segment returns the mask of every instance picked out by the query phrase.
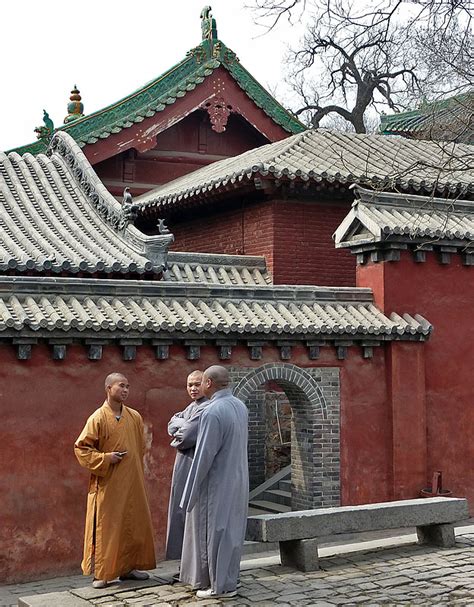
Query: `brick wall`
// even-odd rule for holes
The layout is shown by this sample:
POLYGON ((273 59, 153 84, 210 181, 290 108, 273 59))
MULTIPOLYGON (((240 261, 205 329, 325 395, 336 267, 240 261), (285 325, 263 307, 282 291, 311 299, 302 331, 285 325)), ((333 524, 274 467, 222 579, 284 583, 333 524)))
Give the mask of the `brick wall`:
POLYGON ((245 206, 234 202, 231 208, 225 211, 196 213, 194 220, 177 223, 168 222, 175 236, 173 251, 184 251, 233 254, 264 255, 267 259, 267 263, 271 266, 273 259, 273 202, 264 202, 245 206))
POLYGON ((168 224, 175 237, 175 241, 172 247, 174 251, 184 251, 231 254, 243 254, 243 241, 242 210, 238 208, 212 215, 204 214, 200 215, 196 210, 196 218, 190 221, 176 224, 169 220, 168 224))
POLYGON ((249 438, 248 445, 249 467, 249 479, 250 491, 271 477, 284 467, 291 463, 291 449, 290 444, 282 448, 276 422, 275 406, 279 406, 279 417, 284 440, 291 442, 292 414, 291 406, 285 393, 277 384, 271 386, 268 382, 263 387, 257 388, 247 402, 249 411, 249 438))
POLYGON ((332 235, 349 210, 348 203, 281 201, 263 201, 258 203, 236 206, 228 210, 203 213, 191 221, 169 224, 177 239, 172 248, 176 251, 188 251, 233 254, 264 255, 273 274, 275 284, 314 284, 330 286, 353 286, 355 282, 355 259, 348 251, 335 249, 332 235))
POLYGON ((265 425, 266 429, 265 452, 265 479, 270 478, 282 469, 291 464, 291 441, 292 409, 286 394, 278 389, 271 388, 265 394, 265 425))
POLYGON ((337 250, 332 239, 332 235, 349 211, 349 203, 279 201, 275 203, 274 220, 274 283, 279 284, 313 284, 329 286, 355 286, 355 260, 348 250, 337 250))

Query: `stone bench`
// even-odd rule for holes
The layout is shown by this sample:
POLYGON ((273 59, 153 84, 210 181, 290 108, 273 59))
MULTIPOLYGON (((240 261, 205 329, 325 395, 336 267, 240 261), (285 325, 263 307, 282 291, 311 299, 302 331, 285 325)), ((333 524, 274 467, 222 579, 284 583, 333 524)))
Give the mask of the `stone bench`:
POLYGON ((454 523, 469 518, 467 499, 435 497, 437 498, 417 499, 331 508, 325 508, 276 514, 267 514, 248 517, 246 540, 265 542, 279 542, 282 565, 291 566, 303 571, 312 571, 318 569, 318 545, 320 538, 334 535, 411 527, 416 527, 419 543, 445 547, 451 547, 455 544, 454 523))

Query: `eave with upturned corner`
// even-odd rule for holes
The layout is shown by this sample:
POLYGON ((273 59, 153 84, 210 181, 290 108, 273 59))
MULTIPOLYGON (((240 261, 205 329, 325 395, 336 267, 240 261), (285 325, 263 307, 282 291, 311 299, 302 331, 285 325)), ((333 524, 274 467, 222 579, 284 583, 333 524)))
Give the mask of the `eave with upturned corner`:
POLYGON ((403 252, 410 253, 415 262, 425 262, 427 253, 434 253, 442 265, 450 265, 454 255, 460 255, 463 266, 474 266, 474 202, 467 200, 448 200, 434 197, 372 191, 357 186, 355 190, 358 197, 354 203, 351 210, 334 234, 335 246, 339 248, 346 248, 356 255, 357 263, 364 264, 368 262, 399 261, 403 252))

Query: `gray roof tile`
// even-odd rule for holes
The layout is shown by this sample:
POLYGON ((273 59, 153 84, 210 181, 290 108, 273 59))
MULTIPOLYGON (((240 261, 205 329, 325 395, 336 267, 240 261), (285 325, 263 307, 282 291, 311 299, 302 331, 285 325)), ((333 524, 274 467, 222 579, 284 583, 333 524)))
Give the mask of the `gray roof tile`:
MULTIPOLYGON (((173 237, 146 236, 130 225, 124 229, 117 229, 122 209, 120 204, 108 193, 75 141, 65 133, 59 133, 54 138, 49 156, 41 154, 37 156, 0 153, 0 273, 11 271, 17 274, 26 272, 66 274, 129 274, 161 273, 161 261, 148 257, 147 246, 162 242, 164 252, 173 237)), ((178 253, 173 251, 168 258, 168 269, 165 278, 171 281, 250 285, 271 283, 271 278, 262 257, 178 253)))
POLYGON ((437 243, 444 241, 463 241, 472 242, 474 238, 474 202, 462 200, 447 200, 432 197, 372 191, 357 187, 356 191, 359 197, 354 203, 351 210, 334 234, 337 247, 356 246, 366 243, 373 243, 385 241, 395 237, 399 240, 405 239, 412 242, 427 240, 437 243))
POLYGON ((164 210, 182 205, 189 205, 200 196, 205 196, 228 184, 246 183, 256 177, 310 180, 317 182, 337 183, 349 185, 353 183, 410 191, 443 192, 474 192, 474 172, 473 168, 474 146, 459 144, 410 140, 400 137, 336 132, 321 129, 305 131, 278 142, 259 147, 232 158, 221 160, 177 179, 139 197, 136 201, 142 208, 153 207, 164 210))
POLYGON ((170 252, 167 259, 168 271, 164 276, 165 280, 176 282, 193 282, 211 284, 234 285, 250 286, 271 284, 272 278, 266 267, 265 258, 254 256, 240 256, 198 253, 190 253, 170 252))
POLYGON ((8 154, 0 153, 0 225, 2 229, 0 243, 0 272, 13 271, 19 273, 29 271, 75 274, 79 272, 92 274, 98 272, 128 274, 161 273, 161 264, 147 255, 147 246, 161 244, 164 252, 170 242, 170 238, 161 236, 149 237, 122 221, 122 207, 107 191, 94 172, 78 146, 70 136, 60 132, 54 137, 49 157, 42 154, 35 157, 27 153, 22 157, 14 152, 8 154))
POLYGON ((8 330, 37 332, 42 330, 58 334, 89 331, 100 332, 141 333, 150 338, 163 334, 181 336, 196 334, 203 337, 260 335, 267 339, 286 337, 304 339, 317 337, 322 339, 359 338, 382 339, 426 339, 432 329, 429 323, 419 316, 397 315, 385 316, 374 306, 370 289, 334 288, 253 286, 244 288, 197 285, 164 282, 92 280, 7 277, 0 280, 0 335, 8 330))

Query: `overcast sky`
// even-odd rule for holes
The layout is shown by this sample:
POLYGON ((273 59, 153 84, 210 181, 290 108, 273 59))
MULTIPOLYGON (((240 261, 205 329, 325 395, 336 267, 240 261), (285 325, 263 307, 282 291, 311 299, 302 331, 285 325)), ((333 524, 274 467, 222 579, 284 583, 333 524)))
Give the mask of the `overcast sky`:
MULTIPOLYGON (((81 92, 86 115, 120 99, 154 78, 184 58, 186 51, 201 42, 200 16, 205 0, 78 0, 3 0, 0 5, 0 20, 2 24, 0 39, 1 75, 0 108, 0 149, 4 150, 36 140, 34 127, 42 124, 42 109, 46 109, 57 127, 63 123, 72 86, 76 83, 81 92)), ((280 100, 284 100, 287 94, 283 82, 283 64, 287 43, 298 40, 302 28, 284 23, 276 30, 263 36, 264 30, 254 22, 254 15, 241 0, 211 0, 212 12, 217 21, 218 37, 238 55, 243 65, 265 86, 276 92, 280 100)))

